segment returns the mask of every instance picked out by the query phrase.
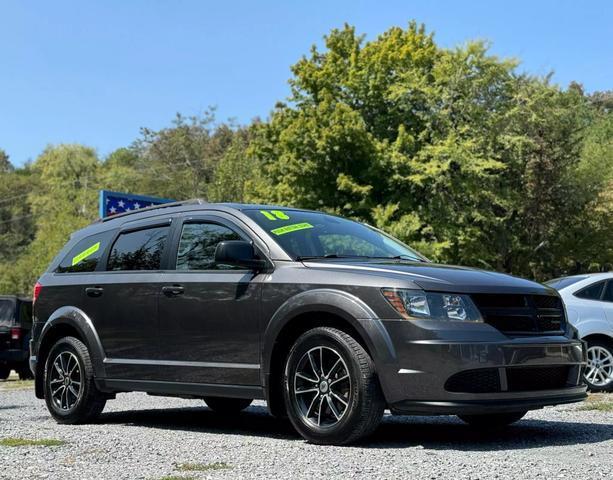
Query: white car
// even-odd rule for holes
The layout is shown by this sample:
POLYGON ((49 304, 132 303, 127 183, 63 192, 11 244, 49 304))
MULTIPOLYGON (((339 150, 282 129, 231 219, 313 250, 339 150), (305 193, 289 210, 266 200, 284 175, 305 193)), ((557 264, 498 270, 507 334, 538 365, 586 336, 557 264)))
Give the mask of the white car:
POLYGON ((545 283, 558 290, 565 304, 568 318, 571 324, 576 327, 582 340, 586 341, 588 345, 587 356, 587 366, 584 376, 586 382, 592 391, 608 391, 613 390, 613 272, 579 275, 560 278, 551 280, 545 283))

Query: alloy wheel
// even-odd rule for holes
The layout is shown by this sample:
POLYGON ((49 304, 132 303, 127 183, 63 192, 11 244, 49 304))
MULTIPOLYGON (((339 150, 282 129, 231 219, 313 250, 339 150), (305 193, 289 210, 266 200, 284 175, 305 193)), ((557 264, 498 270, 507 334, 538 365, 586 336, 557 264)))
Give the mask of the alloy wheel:
POLYGON ((339 353, 331 347, 318 346, 310 349, 303 355, 297 364, 293 379, 294 399, 303 421, 315 427, 324 428, 333 427, 344 417, 348 410, 350 400, 351 384, 351 379, 347 365, 339 353))
POLYGON ((585 374, 585 378, 588 382, 597 387, 604 387, 613 381, 613 354, 606 348, 596 345, 588 347, 587 352, 587 366, 585 374))
POLYGON ((77 357, 71 351, 62 351, 53 359, 49 382, 51 395, 54 404, 59 410, 67 411, 74 407, 81 397, 82 373, 77 357))

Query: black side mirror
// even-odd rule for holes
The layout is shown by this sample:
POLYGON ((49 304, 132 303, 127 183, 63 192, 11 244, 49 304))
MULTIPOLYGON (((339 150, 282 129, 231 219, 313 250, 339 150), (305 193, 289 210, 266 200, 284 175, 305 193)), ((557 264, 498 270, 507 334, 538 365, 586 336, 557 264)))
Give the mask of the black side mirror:
POLYGON ((256 257, 255 249, 251 243, 243 240, 233 240, 231 241, 223 241, 218 244, 215 251, 215 262, 219 264, 234 265, 260 271, 266 267, 266 261, 256 257))

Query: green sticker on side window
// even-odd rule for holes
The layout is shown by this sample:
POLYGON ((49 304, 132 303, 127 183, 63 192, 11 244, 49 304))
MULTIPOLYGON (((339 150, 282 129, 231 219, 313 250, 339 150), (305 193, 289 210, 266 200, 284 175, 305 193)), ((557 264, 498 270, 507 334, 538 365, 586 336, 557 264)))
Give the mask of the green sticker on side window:
POLYGON ((305 223, 300 223, 289 225, 271 230, 271 234, 272 233, 276 235, 281 235, 301 230, 313 228, 313 226, 309 223, 303 222, 305 223))
POLYGON ((99 250, 100 246, 100 242, 95 243, 95 244, 73 257, 72 262, 72 266, 73 266, 90 256, 99 250))

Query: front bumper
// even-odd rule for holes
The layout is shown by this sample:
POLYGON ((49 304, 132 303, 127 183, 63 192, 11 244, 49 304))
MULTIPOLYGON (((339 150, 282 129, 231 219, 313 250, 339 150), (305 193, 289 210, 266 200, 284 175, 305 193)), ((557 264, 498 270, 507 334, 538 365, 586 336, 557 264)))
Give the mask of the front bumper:
POLYGON ((582 383, 582 371, 586 360, 582 342, 562 336, 537 336, 510 338, 486 324, 454 325, 439 323, 420 324, 403 320, 384 320, 383 323, 394 345, 396 361, 377 366, 382 386, 388 404, 393 412, 417 414, 467 414, 529 410, 551 405, 581 401, 586 397, 586 388, 582 383))

